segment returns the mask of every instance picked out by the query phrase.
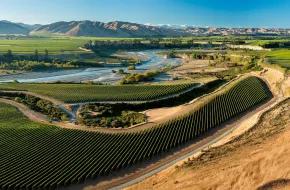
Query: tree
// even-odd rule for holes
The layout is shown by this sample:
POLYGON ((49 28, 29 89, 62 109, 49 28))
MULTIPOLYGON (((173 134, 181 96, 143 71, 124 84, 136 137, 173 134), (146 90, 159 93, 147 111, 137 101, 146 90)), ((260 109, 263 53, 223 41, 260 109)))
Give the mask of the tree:
POLYGON ((44 52, 44 60, 47 61, 48 59, 49 54, 47 49, 45 49, 44 52))
POLYGON ((135 65, 132 65, 128 67, 128 70, 135 70, 136 69, 135 65))
POLYGON ((177 56, 176 57, 176 52, 173 50, 171 51, 167 54, 168 59, 169 58, 176 58, 177 56))
POLYGON ((8 50, 6 54, 4 56, 7 62, 10 63, 13 61, 13 55, 12 50, 8 50))
POLYGON ((144 75, 140 74, 136 74, 135 76, 135 80, 138 82, 142 81, 144 79, 144 75))
POLYGON ((182 40, 180 39, 174 39, 173 38, 172 43, 174 46, 178 46, 182 45, 182 40))
POLYGON ((194 41, 192 40, 187 40, 186 43, 187 45, 192 46, 194 45, 194 41))
POLYGON ((195 59, 199 58, 198 57, 197 53, 193 52, 192 54, 192 58, 195 59))
POLYGON ((35 61, 39 61, 39 54, 37 48, 34 53, 34 59, 35 61))
POLYGON ((118 73, 121 74, 125 74, 124 70, 123 69, 119 69, 118 73))

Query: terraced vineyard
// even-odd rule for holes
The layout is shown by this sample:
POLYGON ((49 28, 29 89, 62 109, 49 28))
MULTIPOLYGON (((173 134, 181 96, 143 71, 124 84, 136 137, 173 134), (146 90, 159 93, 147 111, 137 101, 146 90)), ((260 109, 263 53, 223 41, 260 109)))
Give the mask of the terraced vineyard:
POLYGON ((235 84, 225 87, 225 90, 210 97, 202 104, 195 108, 189 113, 181 117, 172 120, 149 129, 138 132, 131 132, 116 134, 112 134, 71 130, 37 124, 31 122, 25 119, 15 108, 1 104, 0 109, 0 184, 1 189, 55 189, 60 187, 83 182, 89 179, 95 179, 102 175, 109 174, 113 171, 124 167, 132 165, 137 162, 148 159, 153 156, 194 139, 212 128, 216 127, 231 118, 264 101, 269 98, 271 94, 265 84, 259 79, 255 77, 251 77, 235 82, 235 84))
POLYGON ((23 90, 32 92, 43 95, 50 96, 68 103, 88 102, 93 101, 147 101, 156 99, 179 93, 197 85, 196 83, 184 83, 164 85, 122 85, 118 86, 114 85, 95 85, 73 84, 24 84, 10 83, 8 84, 0 84, 0 90, 23 90))

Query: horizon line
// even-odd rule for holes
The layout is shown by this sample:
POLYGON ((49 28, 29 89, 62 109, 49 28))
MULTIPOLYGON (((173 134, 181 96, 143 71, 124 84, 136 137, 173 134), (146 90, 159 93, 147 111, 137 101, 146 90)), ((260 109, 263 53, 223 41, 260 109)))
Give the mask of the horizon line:
POLYGON ((30 25, 48 25, 53 24, 59 22, 78 22, 87 21, 104 23, 119 22, 125 22, 134 24, 138 24, 150 26, 170 26, 174 27, 175 26, 182 27, 187 28, 185 27, 202 28, 224 28, 233 29, 252 28, 256 28, 275 29, 290 29, 290 26, 285 27, 279 26, 280 27, 268 26, 225 26, 218 26, 210 25, 203 26, 199 25, 181 24, 168 24, 170 23, 164 24, 156 24, 148 22, 145 23, 132 21, 120 20, 104 21, 88 19, 72 20, 62 20, 49 22, 43 23, 34 23, 22 21, 11 20, 5 19, 1 19, 0 21, 5 21, 13 23, 18 23, 30 25))

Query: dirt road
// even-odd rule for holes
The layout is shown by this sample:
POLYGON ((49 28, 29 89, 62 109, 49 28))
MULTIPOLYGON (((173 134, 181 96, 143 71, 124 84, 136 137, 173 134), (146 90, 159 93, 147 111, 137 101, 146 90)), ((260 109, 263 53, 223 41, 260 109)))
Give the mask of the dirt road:
POLYGON ((33 111, 29 109, 29 108, 22 104, 11 100, 0 98, 0 102, 3 103, 9 104, 15 107, 20 111, 27 117, 31 120, 34 121, 45 124, 49 123, 48 122, 48 120, 46 116, 40 113, 36 112, 33 111))
POLYGON ((22 104, 8 99, 0 98, 0 102, 4 103, 9 104, 15 107, 20 111, 27 117, 32 121, 48 125, 57 126, 62 128, 80 130, 96 132, 113 133, 136 132, 134 131, 136 131, 154 126, 154 123, 147 123, 143 125, 137 126, 134 128, 124 129, 120 129, 100 128, 89 128, 85 126, 77 125, 74 124, 69 122, 54 122, 56 121, 50 122, 49 120, 46 116, 38 112, 36 112, 30 109, 26 106, 22 104))
POLYGON ((270 101, 249 112, 238 119, 236 118, 225 124, 218 129, 207 136, 200 139, 196 142, 191 144, 176 152, 175 154, 162 159, 155 163, 151 163, 148 167, 144 169, 127 176, 126 178, 122 178, 118 180, 114 180, 107 182, 110 184, 105 184, 94 187, 88 188, 86 189, 106 189, 110 188, 115 190, 116 189, 122 189, 131 185, 141 182, 147 178, 159 173, 167 168, 172 168, 177 164, 185 160, 189 157, 200 152, 205 149, 223 141, 224 143, 228 140, 233 138, 243 133, 245 131, 239 130, 249 123, 250 120, 254 126, 259 120, 261 114, 270 109, 279 103, 282 100, 274 98, 270 101))

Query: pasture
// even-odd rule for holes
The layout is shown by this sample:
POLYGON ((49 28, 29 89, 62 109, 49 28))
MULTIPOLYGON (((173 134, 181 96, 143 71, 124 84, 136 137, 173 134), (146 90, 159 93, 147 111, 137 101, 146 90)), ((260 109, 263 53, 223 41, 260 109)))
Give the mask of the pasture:
POLYGON ((123 38, 107 38, 85 37, 72 37, 64 36, 42 37, 36 37, 30 36, 32 37, 15 37, 10 39, 4 38, 0 38, 0 53, 5 53, 9 50, 12 50, 13 53, 20 54, 33 54, 37 48, 38 52, 39 50, 39 54, 44 54, 44 51, 47 49, 50 54, 61 54, 72 53, 70 54, 79 53, 91 53, 80 49, 82 46, 90 40, 94 41, 97 40, 120 40, 129 39, 123 38))

